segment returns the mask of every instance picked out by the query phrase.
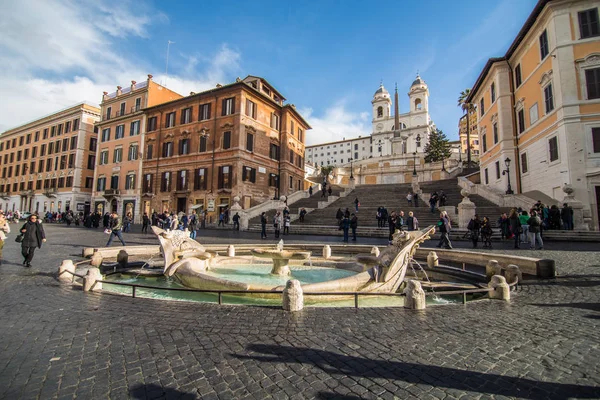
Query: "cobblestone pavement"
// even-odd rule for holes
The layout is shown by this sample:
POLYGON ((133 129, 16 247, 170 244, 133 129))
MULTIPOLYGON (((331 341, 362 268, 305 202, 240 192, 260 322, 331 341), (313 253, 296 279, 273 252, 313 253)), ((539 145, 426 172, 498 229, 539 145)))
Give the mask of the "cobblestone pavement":
MULTIPOLYGON (((533 399, 600 398, 600 259, 598 251, 544 251, 543 256, 556 259, 561 277, 552 282, 532 281, 520 287, 510 303, 486 300, 466 304, 430 307, 422 313, 401 309, 335 309, 309 308, 294 315, 275 308, 172 302, 84 293, 79 289, 61 285, 55 279, 55 272, 62 258, 80 259, 81 247, 102 244, 108 239, 102 232, 59 226, 45 226, 50 241, 35 255, 32 269, 22 268, 18 245, 10 234, 0 273, 0 399, 134 398, 279 399, 293 398, 388 399, 528 398, 533 399)), ((124 236, 130 244, 155 243, 156 239, 136 234, 124 236)), ((522 255, 534 254, 523 250, 522 255)))

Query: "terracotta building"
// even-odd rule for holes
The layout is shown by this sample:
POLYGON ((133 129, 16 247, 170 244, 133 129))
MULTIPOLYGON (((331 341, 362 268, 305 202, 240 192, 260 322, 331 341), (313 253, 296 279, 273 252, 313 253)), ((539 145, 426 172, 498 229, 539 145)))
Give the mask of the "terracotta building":
MULTIPOLYGON (((480 151, 477 122, 478 118, 476 108, 469 112, 469 122, 468 127, 470 132, 469 135, 470 146, 471 156, 476 160, 479 158, 480 151)), ((459 129, 460 149, 462 154, 466 154, 468 149, 467 142, 467 117, 465 113, 459 120, 459 129)))
POLYGON ((138 83, 132 80, 131 85, 125 88, 118 86, 116 92, 111 93, 105 92, 102 99, 101 108, 101 119, 96 125, 98 132, 98 145, 94 178, 93 203, 93 210, 102 214, 108 211, 116 211, 120 214, 125 215, 131 211, 136 223, 142 219, 139 213, 141 190, 142 158, 141 153, 144 143, 144 132, 146 128, 146 118, 142 109, 182 97, 181 95, 156 83, 152 79, 152 75, 148 75, 148 80, 138 83))
POLYGON ((304 151, 306 132, 310 127, 293 105, 284 105, 285 97, 263 78, 250 76, 227 85, 218 85, 212 89, 145 109, 147 120, 145 138, 142 187, 143 212, 155 211, 189 212, 193 207, 205 210, 209 219, 214 221, 220 211, 233 205, 233 198, 239 195, 241 207, 248 208, 269 199, 292 193, 303 189, 304 173, 304 151))
POLYGON ((600 37, 599 2, 591 0, 566 1, 558 0, 540 0, 504 56, 489 60, 474 85, 466 102, 477 104, 479 138, 481 145, 480 163, 482 184, 503 193, 540 193, 561 202, 568 197, 571 204, 582 207, 583 219, 575 222, 576 229, 599 229, 600 179, 600 37))
POLYGON ((100 119, 100 109, 84 102, 4 132, 0 136, 0 208, 7 211, 36 212, 59 212, 71 210, 79 212, 90 212, 90 198, 92 190, 97 136, 93 125, 100 119))

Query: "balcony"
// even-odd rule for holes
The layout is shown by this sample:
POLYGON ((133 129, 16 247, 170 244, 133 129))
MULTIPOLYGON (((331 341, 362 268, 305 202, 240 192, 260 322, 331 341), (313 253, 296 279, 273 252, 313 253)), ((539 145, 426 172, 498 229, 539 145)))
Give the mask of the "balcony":
POLYGON ((143 106, 139 105, 140 106, 133 106, 128 110, 126 110, 122 112, 120 110, 109 114, 110 113, 105 113, 104 112, 102 121, 106 121, 109 120, 113 118, 117 118, 137 112, 142 110, 143 106))
POLYGON ((20 194, 21 197, 33 197, 35 194, 36 193, 32 190, 23 190, 25 191, 21 191, 20 194))
POLYGON ((49 198, 55 198, 58 192, 56 188, 48 188, 44 189, 44 196, 48 197, 49 198))
POLYGON ((116 197, 120 195, 120 190, 118 189, 105 189, 104 194, 103 192, 103 197, 116 197))
POLYGON ((6 192, 0 192, 0 198, 4 199, 5 200, 9 200, 10 198, 10 193, 6 192))

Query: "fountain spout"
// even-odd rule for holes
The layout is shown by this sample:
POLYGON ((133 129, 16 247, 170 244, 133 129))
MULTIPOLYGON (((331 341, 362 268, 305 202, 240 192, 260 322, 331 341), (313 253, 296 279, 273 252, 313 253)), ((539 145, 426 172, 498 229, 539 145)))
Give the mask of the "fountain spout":
POLYGON ((283 252, 284 242, 282 238, 278 243, 277 246, 277 250, 281 252, 282 250, 283 252))

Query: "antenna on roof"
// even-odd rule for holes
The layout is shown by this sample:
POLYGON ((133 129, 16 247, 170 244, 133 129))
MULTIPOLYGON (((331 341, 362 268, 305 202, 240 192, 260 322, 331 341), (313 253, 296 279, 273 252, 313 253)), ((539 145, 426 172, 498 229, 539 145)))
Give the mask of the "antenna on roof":
POLYGON ((175 42, 168 40, 167 52, 166 59, 166 68, 165 75, 164 86, 168 85, 167 84, 168 72, 168 66, 169 54, 170 44, 174 44, 175 42))

